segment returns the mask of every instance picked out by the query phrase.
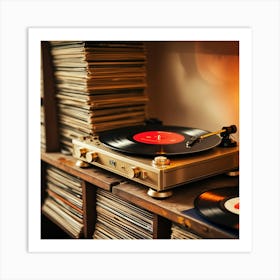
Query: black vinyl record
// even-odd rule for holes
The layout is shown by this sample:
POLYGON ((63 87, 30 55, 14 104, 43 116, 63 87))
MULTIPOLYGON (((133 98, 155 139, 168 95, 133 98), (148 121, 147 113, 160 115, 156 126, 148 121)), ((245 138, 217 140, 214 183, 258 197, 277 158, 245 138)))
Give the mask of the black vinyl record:
POLYGON ((112 149, 124 153, 145 156, 150 156, 165 155, 174 156, 190 154, 205 151, 214 147, 220 144, 221 138, 217 135, 213 135, 195 143, 192 147, 188 147, 186 143, 195 137, 203 135, 210 131, 207 131, 195 128, 174 126, 154 125, 141 125, 139 126, 126 127, 102 132, 99 135, 99 140, 105 145, 112 149))
POLYGON ((216 224, 235 230, 239 230, 239 192, 238 187, 224 187, 222 188, 218 188, 209 190, 201 194, 195 199, 194 203, 195 207, 199 212, 203 216, 208 220, 216 224))

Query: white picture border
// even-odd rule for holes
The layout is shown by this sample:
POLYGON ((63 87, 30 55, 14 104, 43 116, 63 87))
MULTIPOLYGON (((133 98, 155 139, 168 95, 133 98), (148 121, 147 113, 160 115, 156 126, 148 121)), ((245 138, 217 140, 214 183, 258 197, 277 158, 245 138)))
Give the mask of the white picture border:
MULTIPOLYGON (((279 265, 280 261, 280 200, 279 156, 280 98, 279 92, 280 60, 279 52, 280 46, 280 0, 153 0, 78 0, 42 0, 38 1, 20 0, 0 0, 0 79, 0 218, 0 280, 21 279, 36 280, 65 279, 69 280, 84 279, 118 279, 122 280, 141 279, 167 280, 171 279, 214 280, 236 279, 273 280, 280 279, 279 265), (28 102, 28 59, 28 28, 33 27, 39 28, 50 27, 64 27, 70 29, 101 26, 108 27, 121 26, 133 29, 140 26, 166 28, 178 27, 189 28, 250 28, 252 35, 252 67, 250 71, 252 75, 252 89, 252 143, 252 190, 252 221, 251 250, 247 252, 221 252, 205 253, 201 252, 171 253, 93 253, 82 252, 78 253, 29 253, 29 220, 28 213, 30 184, 40 182, 29 181, 28 168, 29 160, 28 156, 29 138, 28 113, 30 109, 28 102)), ((39 68, 34 75, 39 75, 39 68)), ((68 246, 73 246, 74 241, 68 246)))

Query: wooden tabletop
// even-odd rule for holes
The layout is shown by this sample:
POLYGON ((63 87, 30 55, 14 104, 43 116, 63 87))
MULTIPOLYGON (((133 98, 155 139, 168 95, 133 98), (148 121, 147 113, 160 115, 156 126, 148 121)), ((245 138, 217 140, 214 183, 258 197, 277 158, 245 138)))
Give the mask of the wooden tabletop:
POLYGON ((86 181, 106 190, 111 191, 112 186, 120 184, 123 180, 123 178, 110 172, 101 169, 92 165, 86 168, 82 168, 75 165, 77 160, 70 155, 65 155, 61 153, 42 153, 41 158, 43 161, 63 170, 86 181))

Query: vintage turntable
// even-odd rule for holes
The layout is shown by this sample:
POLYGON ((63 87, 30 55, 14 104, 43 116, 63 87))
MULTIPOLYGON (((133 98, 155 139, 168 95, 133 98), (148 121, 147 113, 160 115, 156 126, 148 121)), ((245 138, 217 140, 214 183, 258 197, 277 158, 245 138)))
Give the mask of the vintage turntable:
POLYGON ((100 133, 99 136, 87 136, 80 139, 73 139, 73 156, 78 159, 77 165, 81 167, 85 167, 91 164, 110 171, 117 174, 149 187, 148 195, 157 198, 163 198, 172 195, 172 188, 194 181, 200 180, 208 177, 238 169, 239 165, 239 151, 236 143, 229 136, 237 130, 235 125, 224 127, 220 130, 215 132, 211 132, 196 128, 172 126, 166 126, 159 124, 149 124, 145 125, 129 127, 117 129, 100 133))

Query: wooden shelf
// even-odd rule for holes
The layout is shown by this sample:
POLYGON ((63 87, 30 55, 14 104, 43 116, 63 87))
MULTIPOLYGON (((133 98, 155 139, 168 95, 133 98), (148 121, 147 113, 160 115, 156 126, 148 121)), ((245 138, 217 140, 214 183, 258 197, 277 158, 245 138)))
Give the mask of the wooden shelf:
POLYGON ((237 238, 236 233, 215 226, 198 215, 194 210, 193 202, 198 194, 210 188, 229 186, 238 186, 238 177, 232 177, 225 175, 221 175, 175 188, 171 197, 164 199, 156 199, 151 197, 147 194, 148 188, 135 182, 125 181, 122 178, 111 173, 93 166, 85 169, 75 166, 76 160, 71 156, 67 156, 60 153, 42 153, 42 161, 80 178, 84 181, 84 193, 88 193, 84 201, 84 213, 85 223, 84 236, 88 238, 92 237, 96 217, 92 209, 95 209, 95 195, 96 187, 109 191, 123 199, 155 214, 156 223, 155 233, 155 237, 160 238, 166 238, 170 237, 170 227, 171 223, 175 223, 184 227, 188 230, 196 233, 205 238, 237 238))
POLYGON ((69 155, 65 155, 61 153, 41 153, 41 160, 64 171, 82 179, 83 180, 106 190, 111 191, 112 187, 119 184, 123 181, 123 178, 106 171, 102 170, 97 167, 90 166, 90 167, 84 169, 76 166, 76 159, 69 155))

